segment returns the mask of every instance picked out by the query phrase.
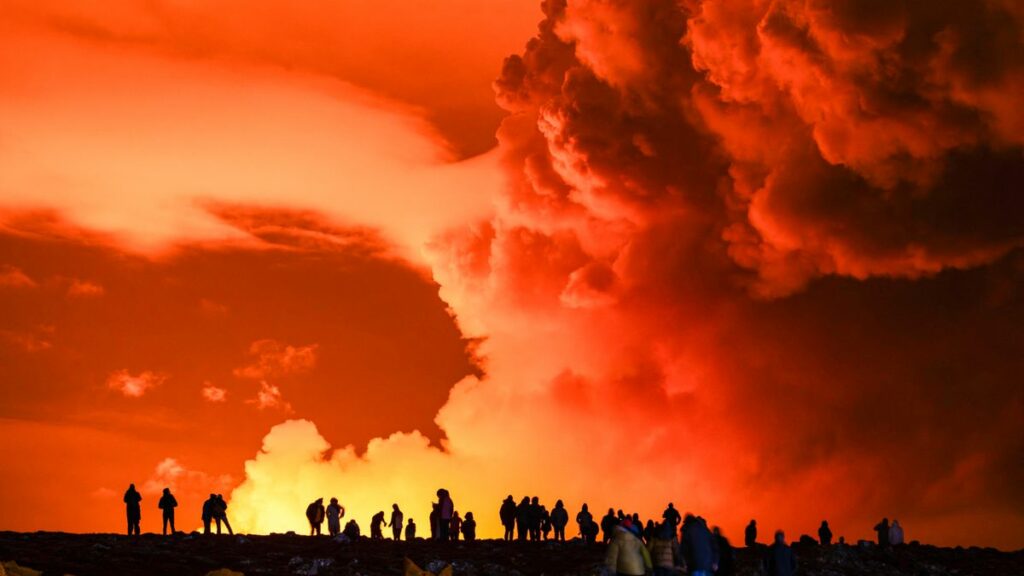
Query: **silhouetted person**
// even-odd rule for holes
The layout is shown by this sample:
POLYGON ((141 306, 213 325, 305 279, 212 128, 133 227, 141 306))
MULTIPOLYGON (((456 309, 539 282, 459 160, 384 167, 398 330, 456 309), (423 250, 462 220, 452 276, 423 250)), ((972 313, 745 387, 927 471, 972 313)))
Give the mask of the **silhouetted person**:
POLYGON ((711 576, 718 564, 718 557, 713 536, 702 519, 687 515, 683 523, 683 539, 681 545, 689 576, 711 576))
POLYGON ((217 503, 216 494, 210 494, 209 498, 202 504, 202 519, 204 526, 204 534, 211 534, 210 526, 215 516, 215 510, 217 503))
POLYGON ((344 507, 340 505, 336 497, 332 497, 325 511, 328 525, 329 533, 332 537, 338 535, 341 531, 341 526, 340 522, 346 512, 344 507))
POLYGON ((889 544, 893 546, 904 544, 904 534, 903 529, 899 523, 899 521, 894 519, 889 529, 889 544))
POLYGON ((170 489, 165 487, 162 495, 157 506, 162 510, 163 535, 167 535, 168 523, 172 534, 176 533, 175 524, 175 509, 178 505, 175 497, 171 494, 170 489))
POLYGON ((438 521, 439 529, 438 534, 439 540, 444 541, 449 540, 450 536, 451 521, 455 511, 453 502, 448 491, 442 488, 437 491, 438 500, 438 521))
POLYGON ((554 539, 557 541, 565 541, 565 528, 568 522, 568 513, 562 500, 557 500, 555 507, 550 514, 550 521, 554 531, 554 539))
POLYGON ((681 514, 674 508, 674 503, 670 502, 664 512, 662 516, 665 522, 668 523, 674 534, 679 526, 681 519, 681 514))
POLYGON ((757 536, 757 527, 756 520, 752 519, 745 529, 745 536, 744 540, 746 548, 751 548, 756 546, 757 536))
POLYGON ((361 535, 361 531, 359 526, 355 519, 350 519, 346 524, 344 529, 342 533, 350 540, 355 541, 359 539, 361 535))
MULTIPOLYGON (((648 520, 643 532, 643 539, 646 544, 649 544, 653 539, 657 530, 657 526, 655 524, 653 520, 648 520)), ((674 530, 671 531, 674 533, 674 530)))
POLYGON ((431 540, 438 540, 439 520, 439 503, 432 503, 432 510, 429 516, 431 540))
POLYGON ((775 541, 767 550, 764 562, 766 572, 768 576, 793 576, 796 572, 797 564, 796 559, 790 547, 786 544, 783 530, 778 530, 775 534, 775 541))
POLYGON ((818 530, 819 541, 822 546, 830 546, 832 542, 833 535, 831 531, 827 521, 823 520, 818 530))
POLYGON ((716 573, 715 571, 716 576, 733 576, 735 573, 735 557, 732 545, 722 534, 720 528, 716 526, 713 530, 714 541, 718 556, 718 565, 716 573))
POLYGON ((393 509, 388 526, 392 527, 393 539, 397 541, 401 539, 403 522, 404 522, 404 515, 397 504, 398 503, 393 504, 393 509))
POLYGON ((550 520, 550 514, 543 504, 540 508, 540 515, 541 525, 540 527, 543 540, 548 540, 552 527, 550 520))
POLYGON ((887 547, 889 544, 889 530, 890 528, 888 518, 883 518, 882 521, 875 525, 874 529, 876 532, 878 545, 882 547, 887 547))
POLYGON ((126 506, 127 527, 128 535, 140 535, 141 510, 140 503, 142 499, 141 495, 136 489, 132 482, 122 498, 126 506))
POLYGON ((232 529, 227 517, 226 512, 228 506, 222 494, 216 494, 213 506, 214 519, 217 526, 217 533, 221 534, 221 524, 223 523, 225 526, 229 535, 233 535, 232 529))
POLYGON ((416 525, 414 519, 410 518, 406 526, 405 531, 405 537, 407 541, 411 541, 415 540, 416 536, 416 525))
POLYGON ((615 527, 620 524, 620 519, 616 515, 614 509, 609 508, 608 512, 602 519, 600 525, 602 532, 602 536, 603 542, 607 543, 611 541, 615 527))
POLYGON ((455 511, 450 522, 450 538, 453 542, 459 540, 459 536, 461 531, 462 520, 457 511, 455 511))
POLYGON ((671 576, 676 573, 676 567, 681 565, 679 545, 675 535, 675 530, 666 518, 666 521, 654 528, 650 540, 647 545, 653 567, 654 576, 671 576))
POLYGON ((462 522, 461 531, 466 541, 471 542, 476 540, 476 522, 472 512, 467 512, 464 521, 462 522))
POLYGON ((542 519, 541 516, 541 507, 539 503, 539 498, 535 496, 532 499, 528 511, 528 527, 529 539, 532 541, 540 541, 540 531, 542 519))
POLYGON ((593 535, 590 535, 590 528, 593 523, 592 515, 589 511, 588 506, 585 502, 576 517, 576 521, 578 525, 580 534, 585 542, 594 542, 596 535, 596 530, 593 535))
POLYGON ((503 501, 499 511, 499 516, 504 529, 504 534, 503 538, 506 542, 513 540, 515 527, 517 506, 512 495, 508 495, 506 499, 503 501))
POLYGON ((323 503, 323 498, 318 498, 307 506, 305 513, 311 529, 311 535, 321 535, 321 526, 326 516, 326 512, 323 503))
POLYGON ((525 540, 529 531, 529 526, 531 515, 531 505, 529 497, 524 497, 517 507, 516 514, 516 522, 517 540, 525 540))
POLYGON ((613 527, 614 534, 606 554, 605 563, 606 570, 622 576, 643 576, 652 570, 652 562, 648 550, 640 540, 633 528, 631 519, 627 518, 620 523, 616 523, 613 527))
POLYGON ((371 520, 371 539, 377 540, 379 539, 383 539, 383 527, 386 522, 384 511, 380 511, 374 515, 371 520))

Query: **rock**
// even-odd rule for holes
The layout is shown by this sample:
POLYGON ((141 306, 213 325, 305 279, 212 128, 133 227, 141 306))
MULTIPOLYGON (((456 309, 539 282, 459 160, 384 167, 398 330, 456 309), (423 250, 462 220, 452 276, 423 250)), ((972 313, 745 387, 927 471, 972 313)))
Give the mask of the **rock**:
POLYGON ((243 573, 224 568, 212 571, 211 571, 206 574, 206 576, 245 576, 243 573))
POLYGON ((11 561, 0 564, 0 576, 41 576, 42 572, 18 565, 16 562, 11 561))

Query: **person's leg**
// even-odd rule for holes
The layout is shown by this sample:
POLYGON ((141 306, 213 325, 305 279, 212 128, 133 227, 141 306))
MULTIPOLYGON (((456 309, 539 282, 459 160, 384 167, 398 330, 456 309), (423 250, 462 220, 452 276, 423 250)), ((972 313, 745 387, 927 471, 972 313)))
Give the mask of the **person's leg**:
POLYGON ((230 524, 227 518, 225 516, 223 519, 224 522, 229 535, 233 535, 233 532, 230 524))
POLYGON ((217 534, 220 535, 221 533, 221 525, 222 521, 220 517, 217 517, 216 519, 215 517, 217 534))
POLYGON ((204 534, 209 535, 211 531, 211 519, 207 518, 203 518, 204 528, 204 534))
POLYGON ((172 509, 169 515, 171 534, 176 534, 175 521, 175 515, 173 509, 172 509))
POLYGON ((165 511, 163 515, 162 522, 162 534, 167 536, 168 516, 165 511))

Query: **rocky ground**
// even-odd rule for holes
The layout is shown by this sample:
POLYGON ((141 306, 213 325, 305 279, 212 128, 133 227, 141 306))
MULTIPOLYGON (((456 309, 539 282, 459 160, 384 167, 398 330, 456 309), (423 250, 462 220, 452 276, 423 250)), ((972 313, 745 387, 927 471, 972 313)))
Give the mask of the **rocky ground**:
MULTIPOLYGON (((0 562, 6 563, 8 575, 19 573, 10 562, 51 575, 163 575, 202 576, 219 569, 229 569, 247 575, 401 575, 405 556, 420 566, 436 572, 450 562, 455 576, 574 575, 597 575, 604 552, 603 545, 587 546, 579 542, 507 543, 498 541, 462 542, 443 545, 430 541, 402 542, 360 540, 343 544, 326 537, 313 538, 293 535, 250 536, 148 535, 132 538, 110 534, 80 535, 57 533, 23 533, 0 532, 0 562)), ((947 575, 1024 576, 1024 551, 1009 553, 988 549, 950 549, 911 545, 885 551, 873 546, 834 546, 827 549, 809 545, 795 545, 803 576, 943 576, 947 575)), ((753 550, 737 549, 738 575, 756 575, 759 555, 753 550)))

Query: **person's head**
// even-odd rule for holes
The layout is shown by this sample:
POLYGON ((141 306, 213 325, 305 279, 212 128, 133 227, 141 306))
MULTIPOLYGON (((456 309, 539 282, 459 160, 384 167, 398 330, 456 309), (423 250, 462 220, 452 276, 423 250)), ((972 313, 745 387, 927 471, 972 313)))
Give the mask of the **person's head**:
POLYGON ((223 501, 224 499, 222 494, 217 494, 216 497, 219 501, 223 501))
POLYGON ((634 523, 639 524, 640 522, 638 513, 633 513, 632 516, 634 523))
POLYGON ((776 543, 781 544, 785 544, 785 535, 784 531, 780 529, 775 532, 774 539, 776 543))
POLYGON ((689 513, 687 513, 684 518, 684 523, 689 524, 690 524, 695 521, 695 518, 693 514, 689 513))
POLYGON ((531 501, 532 504, 535 505, 539 504, 539 498, 535 496, 534 496, 531 501))
POLYGON ((506 500, 510 501, 514 501, 514 499, 513 495, 509 494, 506 499, 506 500))
POLYGON ((466 513, 466 519, 469 520, 473 519, 473 513, 470 511, 466 513))
POLYGON ((670 509, 674 509, 674 503, 670 502, 668 505, 669 510, 670 509))
POLYGON ((415 522, 413 518, 409 518, 408 523, 408 524, 413 525, 415 524, 415 522))
POLYGON ((828 524, 827 520, 823 520, 821 524, 823 527, 827 527, 828 525, 828 524))
POLYGON ((394 503, 393 506, 393 510, 398 511, 399 511, 399 507, 397 503, 394 503))
POLYGON ((882 521, 883 524, 888 524, 889 522, 887 517, 884 517, 882 521))
POLYGON ((895 519, 892 521, 892 525, 895 526, 899 526, 899 521, 895 519))
POLYGON ((135 491, 136 489, 134 483, 130 483, 128 491, 135 491))
POLYGON ((212 500, 216 500, 217 496, 217 495, 212 493, 209 495, 209 499, 212 500))
POLYGON ((336 497, 332 497, 330 501, 331 504, 338 504, 338 500, 336 497))
POLYGON ((556 508, 560 508, 564 507, 563 501, 559 499, 559 500, 556 501, 556 505, 555 506, 556 508))
POLYGON ((529 504, 530 500, 531 499, 527 496, 524 496, 521 502, 523 504, 529 504))
POLYGON ((583 503, 582 506, 582 510, 584 511, 588 511, 588 505, 587 503, 583 503))
POLYGON ((757 524, 755 519, 751 519, 750 524, 752 526, 756 526, 756 524, 757 524))
POLYGON ((712 533, 717 537, 721 536, 721 532, 719 527, 718 526, 714 526, 712 530, 712 533))
POLYGON ((165 495, 169 495, 170 493, 170 489, 167 487, 166 486, 163 490, 163 494, 165 495))

